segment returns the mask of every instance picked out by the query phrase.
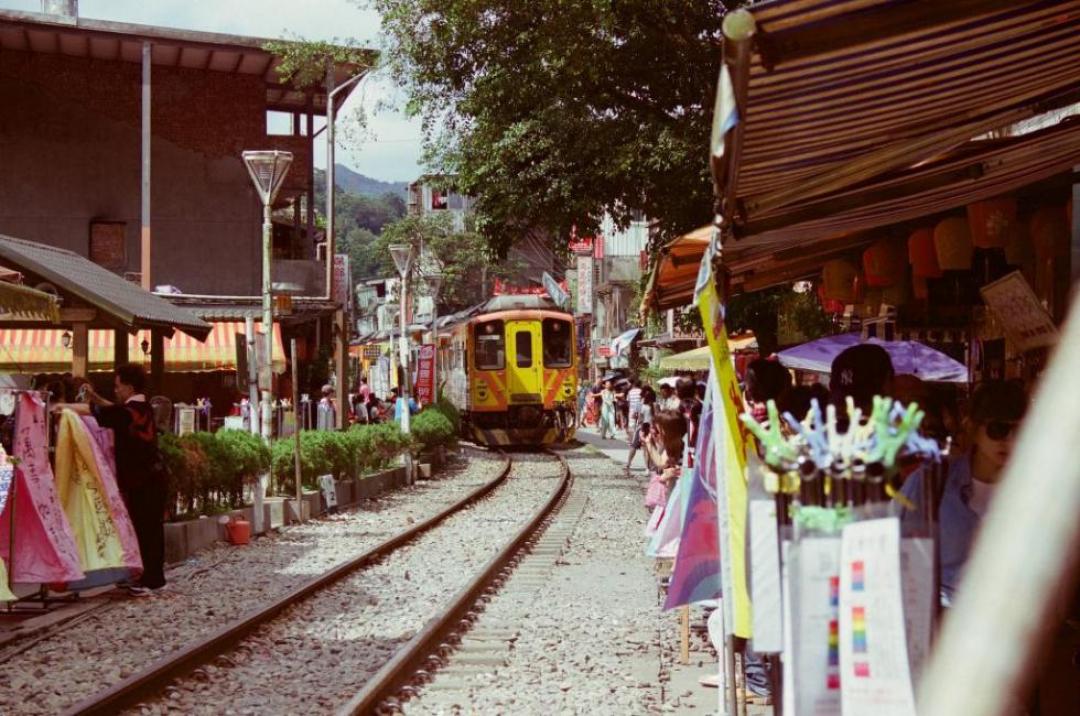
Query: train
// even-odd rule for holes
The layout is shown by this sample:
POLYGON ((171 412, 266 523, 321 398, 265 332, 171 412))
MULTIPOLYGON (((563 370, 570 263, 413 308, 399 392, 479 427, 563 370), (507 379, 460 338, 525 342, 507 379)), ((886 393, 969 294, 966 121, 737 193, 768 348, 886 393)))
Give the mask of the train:
POLYGON ((443 378, 443 394, 461 412, 463 437, 485 446, 538 446, 567 441, 573 438, 576 426, 576 402, 579 361, 576 349, 575 325, 572 315, 558 309, 546 297, 530 295, 495 296, 484 304, 440 326, 438 345, 439 372, 443 378))

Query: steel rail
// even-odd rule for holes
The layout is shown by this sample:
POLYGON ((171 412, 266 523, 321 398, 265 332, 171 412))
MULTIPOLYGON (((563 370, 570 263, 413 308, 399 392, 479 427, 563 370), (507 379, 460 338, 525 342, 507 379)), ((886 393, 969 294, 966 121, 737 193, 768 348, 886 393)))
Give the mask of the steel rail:
POLYGON ((431 517, 390 538, 350 560, 337 565, 321 575, 287 592, 270 603, 250 612, 206 637, 177 651, 162 657, 143 670, 101 692, 84 699, 64 711, 65 716, 86 715, 112 715, 145 699, 156 696, 167 685, 202 664, 223 653, 258 627, 272 620, 287 608, 300 602, 356 571, 384 558, 471 504, 486 496, 506 480, 511 470, 512 459, 504 454, 505 464, 496 478, 470 492, 467 496, 431 517))
POLYGON ((478 575, 454 597, 442 613, 434 617, 379 670, 354 697, 337 711, 338 716, 379 714, 399 712, 401 703, 417 693, 414 682, 428 678, 432 659, 439 660, 472 624, 476 617, 475 605, 491 594, 496 584, 504 580, 505 574, 531 540, 540 534, 566 498, 573 479, 567 461, 560 455, 550 450, 545 450, 560 462, 564 473, 558 485, 545 503, 507 545, 488 562, 478 575))

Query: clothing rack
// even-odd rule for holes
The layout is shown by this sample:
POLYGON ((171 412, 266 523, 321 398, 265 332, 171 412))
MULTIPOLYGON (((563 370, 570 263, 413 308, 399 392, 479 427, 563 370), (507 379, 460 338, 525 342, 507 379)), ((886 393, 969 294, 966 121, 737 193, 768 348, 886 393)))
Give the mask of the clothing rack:
MULTIPOLYGON (((51 412, 49 408, 53 393, 46 391, 27 389, 0 388, 0 395, 15 395, 14 409, 10 419, 17 428, 20 411, 21 395, 33 395, 44 402, 46 440, 50 454, 55 451, 52 432, 53 425, 51 412)), ((41 584, 37 592, 7 603, 6 609, 0 612, 0 617, 23 616, 26 610, 16 610, 15 605, 33 602, 41 604, 41 609, 33 612, 45 611, 51 603, 67 603, 79 600, 79 594, 74 592, 64 597, 50 596, 48 586, 41 584)), ((14 595, 14 573, 16 542, 16 498, 18 481, 13 469, 12 480, 8 492, 6 504, 10 503, 9 532, 9 550, 7 564, 7 587, 14 595)), ((15 441, 13 437, 10 459, 15 457, 15 441)))

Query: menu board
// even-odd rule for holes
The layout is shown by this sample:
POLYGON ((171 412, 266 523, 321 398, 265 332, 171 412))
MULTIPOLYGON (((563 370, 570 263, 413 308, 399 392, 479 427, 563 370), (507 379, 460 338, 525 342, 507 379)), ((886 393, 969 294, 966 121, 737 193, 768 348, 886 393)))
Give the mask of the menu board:
POLYGON ((1057 339, 1057 329, 1051 316, 1041 303, 1021 272, 1015 271, 979 289, 984 301, 997 317, 1009 339, 1019 350, 1025 351, 1054 344, 1057 339))

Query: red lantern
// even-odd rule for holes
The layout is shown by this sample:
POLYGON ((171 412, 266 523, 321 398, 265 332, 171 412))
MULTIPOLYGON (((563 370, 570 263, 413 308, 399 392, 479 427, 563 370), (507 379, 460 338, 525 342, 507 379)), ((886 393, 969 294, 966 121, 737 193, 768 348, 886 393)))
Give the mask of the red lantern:
POLYGON ((929 299, 928 281, 927 277, 913 273, 912 278, 912 288, 913 294, 916 300, 923 301, 929 299))
POLYGON ((844 312, 845 304, 839 301, 830 299, 825 296, 824 284, 818 284, 817 289, 817 295, 821 306, 824 312, 828 314, 839 314, 844 312))
POLYGON ((1015 200, 1010 197, 999 197, 994 199, 978 202, 968 205, 967 210, 969 226, 973 245, 978 248, 1003 248, 1006 244, 1009 227, 1017 223, 1017 205, 1015 200))
POLYGON ((905 272, 905 262, 901 246, 896 241, 878 240, 863 252, 863 264, 867 286, 874 287, 886 287, 902 282, 905 272))
POLYGON ((938 263, 933 236, 933 231, 925 228, 914 231, 908 238, 908 255, 914 276, 925 278, 937 278, 942 276, 942 271, 938 263))
POLYGON ((905 275, 905 280, 902 280, 888 287, 882 288, 882 302, 890 306, 899 307, 907 305, 911 297, 911 286, 905 275))
POLYGON ((865 317, 875 317, 879 315, 881 306, 883 302, 882 289, 873 288, 866 290, 864 299, 862 305, 861 315, 865 317))
POLYGON ((973 254, 973 246, 968 222, 964 219, 957 217, 952 217, 942 221, 934 228, 934 243, 939 267, 943 270, 968 270, 971 266, 973 254))
POLYGON ((843 304, 850 304, 856 301, 856 282, 858 275, 858 270, 852 262, 842 259, 834 259, 825 263, 822 273, 823 294, 825 299, 839 302, 843 304))
POLYGON ((1059 206, 1047 205, 1038 209, 1032 216, 1029 223, 1031 237, 1037 258, 1040 262, 1055 258, 1063 258, 1069 254, 1069 246, 1070 228, 1067 219, 1067 212, 1059 206))

